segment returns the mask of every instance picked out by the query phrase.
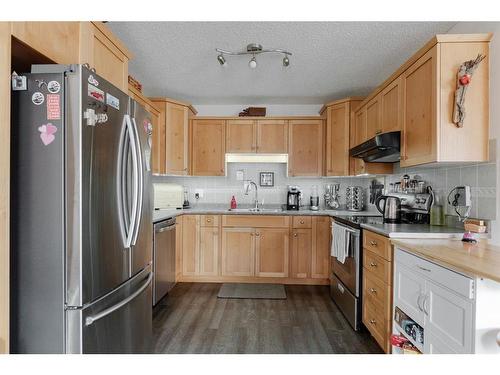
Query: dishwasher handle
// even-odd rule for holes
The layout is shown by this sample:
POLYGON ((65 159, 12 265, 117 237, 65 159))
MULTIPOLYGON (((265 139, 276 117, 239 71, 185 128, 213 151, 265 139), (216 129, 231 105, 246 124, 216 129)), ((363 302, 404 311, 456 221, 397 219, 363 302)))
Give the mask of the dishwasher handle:
POLYGON ((175 229, 175 225, 176 224, 165 227, 160 228, 155 230, 156 233, 161 233, 166 231, 170 231, 175 229))

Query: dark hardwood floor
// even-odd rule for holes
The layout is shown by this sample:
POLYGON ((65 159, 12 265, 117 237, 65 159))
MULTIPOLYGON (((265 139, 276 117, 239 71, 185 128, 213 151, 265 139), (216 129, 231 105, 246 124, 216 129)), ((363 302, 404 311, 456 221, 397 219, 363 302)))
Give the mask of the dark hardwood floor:
POLYGON ((238 353, 242 354, 251 353, 381 353, 381 350, 368 332, 356 333, 351 328, 329 296, 328 286, 286 286, 287 300, 239 299, 218 299, 217 294, 221 284, 201 283, 181 283, 176 285, 168 295, 154 308, 153 329, 154 353, 238 353))

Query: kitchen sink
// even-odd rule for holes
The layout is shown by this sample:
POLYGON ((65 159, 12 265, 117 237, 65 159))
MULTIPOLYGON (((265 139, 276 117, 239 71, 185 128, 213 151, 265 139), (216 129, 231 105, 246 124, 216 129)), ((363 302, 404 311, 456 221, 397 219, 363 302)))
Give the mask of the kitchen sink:
POLYGON ((279 208, 240 208, 232 209, 230 208, 226 211, 230 212, 239 213, 276 213, 283 212, 283 209, 279 208))

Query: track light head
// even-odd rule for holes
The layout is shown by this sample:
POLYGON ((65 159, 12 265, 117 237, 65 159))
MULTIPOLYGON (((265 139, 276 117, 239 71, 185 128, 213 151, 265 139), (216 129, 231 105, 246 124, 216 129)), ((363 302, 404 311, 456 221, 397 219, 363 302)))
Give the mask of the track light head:
POLYGON ((284 67, 288 67, 290 63, 288 56, 285 55, 282 62, 284 67))
POLYGON ((249 61, 249 63, 248 64, 250 68, 255 69, 257 66, 257 62, 255 56, 249 61))
POLYGON ((222 54, 219 54, 217 57, 217 59, 220 65, 224 67, 228 65, 227 64, 226 60, 222 54))

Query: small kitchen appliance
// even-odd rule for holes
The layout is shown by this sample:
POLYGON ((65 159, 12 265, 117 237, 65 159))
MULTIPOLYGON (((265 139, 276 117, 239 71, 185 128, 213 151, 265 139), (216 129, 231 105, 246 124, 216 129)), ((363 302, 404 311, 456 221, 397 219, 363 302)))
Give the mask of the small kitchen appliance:
POLYGON ((302 194, 298 186, 294 186, 290 185, 288 187, 286 210, 299 210, 302 194))
POLYGON ((377 199, 375 204, 379 212, 383 214, 384 223, 401 223, 401 200, 399 197, 391 196, 387 196, 383 195, 377 199), (381 203, 383 204, 381 207, 381 203))
MULTIPOLYGON (((429 193, 414 193, 394 192, 390 192, 378 199, 386 197, 392 197, 399 198, 400 202, 400 223, 415 224, 429 224, 430 220, 430 211, 432 204, 432 195, 429 193)), ((383 215, 384 212, 379 209, 379 210, 383 215)))
POLYGON ((182 185, 171 183, 153 183, 154 197, 154 205, 155 209, 174 209, 183 207, 184 199, 184 190, 182 185))

